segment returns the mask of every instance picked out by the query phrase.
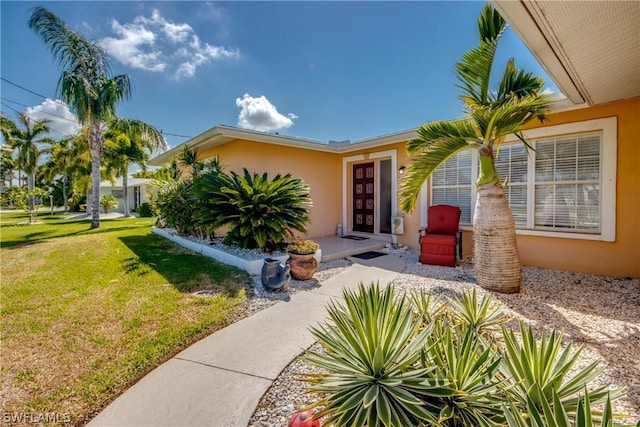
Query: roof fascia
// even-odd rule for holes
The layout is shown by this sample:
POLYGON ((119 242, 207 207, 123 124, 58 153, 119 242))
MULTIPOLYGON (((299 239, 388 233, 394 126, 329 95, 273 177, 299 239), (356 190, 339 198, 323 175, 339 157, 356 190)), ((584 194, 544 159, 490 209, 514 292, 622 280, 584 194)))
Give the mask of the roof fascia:
POLYGON ((574 79, 567 68, 569 61, 560 59, 562 55, 561 50, 553 40, 549 40, 544 34, 552 33, 549 28, 542 29, 546 22, 539 12, 534 1, 528 0, 490 0, 494 6, 511 26, 515 32, 536 58, 541 65, 562 91, 573 104, 581 104, 588 101, 584 90, 580 90, 578 81, 574 79))
POLYGON ((334 145, 322 142, 286 136, 236 128, 222 125, 218 125, 175 147, 151 159, 148 163, 153 166, 160 166, 169 162, 171 158, 179 154, 185 145, 192 149, 204 146, 208 148, 218 146, 234 140, 241 139, 254 141, 283 146, 333 153, 346 153, 408 140, 417 137, 415 130, 410 130, 359 141, 353 143, 341 145, 334 145))

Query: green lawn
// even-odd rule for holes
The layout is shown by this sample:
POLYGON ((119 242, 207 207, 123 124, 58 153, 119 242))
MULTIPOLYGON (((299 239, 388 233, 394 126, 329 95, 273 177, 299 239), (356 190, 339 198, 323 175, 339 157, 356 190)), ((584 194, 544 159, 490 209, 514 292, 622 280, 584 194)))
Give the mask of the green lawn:
POLYGON ((64 220, 61 215, 39 215, 40 225, 17 225, 28 217, 21 213, 0 214, 1 270, 0 306, 1 326, 1 389, 2 413, 58 413, 71 415, 71 425, 83 425, 107 404, 153 368, 198 339, 229 323, 246 299, 243 283, 250 279, 245 272, 180 249, 150 232, 152 220, 135 218, 102 221, 100 229, 89 230, 89 220, 64 220), (213 297, 193 296, 192 291, 210 288, 218 293, 213 297))

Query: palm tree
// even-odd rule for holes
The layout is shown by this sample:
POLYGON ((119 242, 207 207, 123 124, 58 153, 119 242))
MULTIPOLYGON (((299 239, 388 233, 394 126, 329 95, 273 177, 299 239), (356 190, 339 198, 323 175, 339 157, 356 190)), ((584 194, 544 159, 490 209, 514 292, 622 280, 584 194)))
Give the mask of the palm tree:
MULTIPOLYGON (((11 147, 17 151, 16 162, 19 168, 27 174, 27 180, 28 192, 30 193, 34 190, 36 173, 39 165, 40 156, 50 150, 42 148, 42 144, 51 144, 55 142, 52 138, 45 136, 50 130, 49 126, 50 120, 46 119, 35 121, 24 113, 18 113, 18 122, 15 122, 4 116, 0 117, 0 129, 5 139, 11 147)), ((29 195, 29 211, 33 211, 33 198, 29 195)))
POLYGON ((64 213, 68 213, 68 206, 67 185, 69 181, 70 169, 79 156, 75 145, 72 138, 65 138, 54 143, 51 149, 50 159, 47 163, 46 177, 52 181, 56 175, 61 174, 62 190, 64 209, 64 213))
POLYGON ((93 185, 92 219, 91 228, 98 228, 100 224, 100 169, 104 146, 104 133, 108 122, 116 117, 115 112, 117 105, 122 101, 131 98, 131 87, 129 76, 125 74, 112 76, 106 52, 94 41, 88 41, 78 33, 72 30, 57 16, 43 7, 36 7, 32 9, 29 25, 49 48, 62 71, 57 87, 58 96, 68 104, 80 122, 89 128, 89 149, 91 156, 91 173, 93 185))
POLYGON ((536 118, 543 122, 549 110, 550 98, 542 92, 543 80, 515 67, 514 60, 510 59, 496 89, 490 90, 491 75, 498 43, 506 27, 506 21, 488 3, 479 15, 478 24, 480 40, 478 46, 466 53, 456 65, 456 72, 463 101, 468 117, 454 121, 437 121, 421 126, 417 131, 419 136, 408 143, 408 151, 412 158, 400 188, 401 207, 408 212, 413 211, 422 185, 429 176, 450 157, 465 149, 476 149, 479 155, 479 175, 477 181, 477 199, 473 221, 475 245, 475 269, 477 283, 484 288, 504 292, 517 292, 520 286, 521 268, 515 237, 515 223, 494 164, 494 150, 498 150, 507 135, 514 134, 530 148, 521 131, 523 125, 536 118))
POLYGON ((14 176, 15 162, 12 156, 13 149, 9 148, 7 151, 3 146, 0 152, 0 192, 4 191, 5 184, 8 180, 10 186, 14 176))
POLYGON ((166 150, 167 146, 161 133, 153 127, 143 122, 135 120, 129 119, 116 118, 109 123, 108 129, 105 135, 105 153, 107 153, 110 160, 110 168, 115 172, 115 176, 122 176, 124 204, 124 216, 129 218, 128 191, 128 171, 131 163, 137 163, 146 171, 146 162, 149 156, 155 151, 161 149, 166 150))
POLYGON ((198 159, 199 150, 196 148, 191 149, 185 145, 182 150, 178 157, 178 161, 180 166, 185 168, 188 167, 192 179, 196 179, 205 168, 204 162, 198 159))

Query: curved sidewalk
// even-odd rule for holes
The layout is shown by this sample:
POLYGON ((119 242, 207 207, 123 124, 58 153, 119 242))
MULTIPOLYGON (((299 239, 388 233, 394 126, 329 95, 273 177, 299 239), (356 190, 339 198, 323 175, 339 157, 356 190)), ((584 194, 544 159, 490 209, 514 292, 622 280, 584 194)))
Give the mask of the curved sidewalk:
POLYGON ((183 351, 151 372, 114 401, 90 422, 88 426, 234 426, 245 427, 263 395, 284 368, 315 341, 308 328, 326 318, 326 305, 332 298, 341 297, 343 288, 354 288, 360 283, 378 282, 385 286, 393 280, 404 267, 404 261, 392 254, 365 261, 353 258, 354 264, 323 282, 319 288, 293 295, 288 302, 281 302, 214 333, 183 351))

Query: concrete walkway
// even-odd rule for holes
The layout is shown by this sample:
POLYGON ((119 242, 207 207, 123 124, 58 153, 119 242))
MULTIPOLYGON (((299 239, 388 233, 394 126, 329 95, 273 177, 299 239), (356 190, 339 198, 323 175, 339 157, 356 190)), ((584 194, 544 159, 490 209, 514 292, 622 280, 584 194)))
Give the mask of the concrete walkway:
POLYGON ((90 422, 88 426, 246 426, 262 396, 285 367, 315 341, 308 328, 326 318, 326 305, 332 298, 341 297, 343 288, 355 288, 360 283, 379 282, 382 287, 391 282, 404 267, 404 262, 396 256, 388 255, 365 261, 353 258, 356 263, 322 283, 319 288, 293 295, 288 302, 281 302, 216 332, 188 348, 154 370, 118 398, 90 422))

